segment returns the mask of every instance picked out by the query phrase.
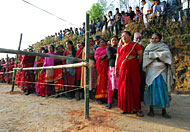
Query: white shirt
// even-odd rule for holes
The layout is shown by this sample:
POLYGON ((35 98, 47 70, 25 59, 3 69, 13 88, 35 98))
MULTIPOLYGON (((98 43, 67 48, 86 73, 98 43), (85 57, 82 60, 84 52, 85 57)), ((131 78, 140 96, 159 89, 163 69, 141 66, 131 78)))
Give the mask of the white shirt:
POLYGON ((110 16, 109 15, 108 20, 111 19, 113 19, 108 22, 108 27, 111 26, 113 26, 114 16, 110 16))
POLYGON ((148 14, 148 10, 151 9, 151 5, 148 3, 146 3, 143 8, 143 13, 144 15, 148 14))
MULTIPOLYGON (((181 0, 182 5, 183 9, 183 10, 188 9, 188 0, 181 0)), ((189 6, 190 8, 190 3, 189 6)))

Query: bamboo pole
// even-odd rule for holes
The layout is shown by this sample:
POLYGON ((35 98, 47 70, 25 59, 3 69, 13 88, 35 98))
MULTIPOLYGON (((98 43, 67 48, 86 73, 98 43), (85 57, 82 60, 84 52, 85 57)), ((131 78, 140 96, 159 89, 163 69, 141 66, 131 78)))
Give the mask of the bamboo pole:
POLYGON ((7 74, 6 72, 7 78, 6 84, 7 83, 8 85, 9 72, 8 74, 9 68, 8 70, 9 66, 8 59, 8 53, 7 55, 7 63, 6 70, 7 74))
POLYGON ((56 69, 69 68, 78 67, 85 66, 88 64, 85 62, 82 62, 73 64, 61 65, 53 66, 41 67, 37 67, 23 68, 13 68, 13 70, 24 70, 22 71, 29 70, 35 70, 33 71, 38 70, 51 70, 56 69))
MULTIPOLYGON (((85 119, 88 119, 89 117, 89 69, 87 65, 85 68, 85 85, 84 89, 85 95, 85 119)), ((90 14, 86 13, 86 19, 85 34, 85 60, 88 65, 89 62, 89 15, 90 14)))
MULTIPOLYGON (((11 92, 15 91, 14 90, 14 86, 15 80, 16 72, 17 71, 13 70, 12 83, 12 87, 11 92)), ((22 39, 22 32, 20 35, 20 39, 18 49, 19 52, 20 50, 22 39)), ((15 67, 17 67, 18 59, 18 53, 16 57, 16 62, 15 67)))
POLYGON ((85 61, 83 59, 72 57, 57 55, 56 55, 41 53, 29 52, 17 50, 7 49, 0 48, 0 53, 6 53, 15 54, 19 54, 33 56, 48 57, 50 57, 58 59, 69 59, 79 61, 85 61))

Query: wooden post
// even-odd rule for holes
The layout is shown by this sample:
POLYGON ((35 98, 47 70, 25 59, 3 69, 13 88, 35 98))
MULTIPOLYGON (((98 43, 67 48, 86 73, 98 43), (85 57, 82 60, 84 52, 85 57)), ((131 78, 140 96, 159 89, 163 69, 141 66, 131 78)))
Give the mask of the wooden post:
MULTIPOLYGON (((84 88, 85 96, 85 119, 88 119, 89 117, 89 71, 88 64, 85 68, 85 84, 84 82, 85 86, 84 88)), ((87 65, 89 62, 89 15, 87 12, 86 16, 85 31, 85 58, 87 65)))
POLYGON ((9 72, 8 74, 9 70, 8 67, 9 69, 9 62, 8 64, 9 59, 8 58, 8 53, 7 55, 7 63, 6 70, 7 74, 6 72, 7 78, 6 84, 7 83, 8 85, 9 72))
MULTIPOLYGON (((14 90, 14 87, 16 74, 16 70, 13 70, 12 83, 12 87, 11 92, 15 91, 14 90)), ((19 43, 18 50, 20 50, 22 39, 22 32, 20 35, 20 39, 19 43)), ((19 54, 17 54, 16 58, 16 62, 15 67, 17 67, 18 59, 19 54)))

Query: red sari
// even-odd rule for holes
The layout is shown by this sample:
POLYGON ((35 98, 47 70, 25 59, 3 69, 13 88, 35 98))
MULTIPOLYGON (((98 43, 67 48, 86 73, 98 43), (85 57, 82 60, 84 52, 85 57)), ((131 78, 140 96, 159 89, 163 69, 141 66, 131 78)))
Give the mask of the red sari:
POLYGON ((1 71, 0 76, 0 82, 2 82, 3 84, 4 80, 4 70, 3 65, 4 67, 4 62, 1 62, 1 66, 0 73, 1 71))
POLYGON ((96 93, 95 98, 98 99, 107 98, 108 86, 108 60, 107 58, 103 60, 102 61, 101 56, 106 54, 106 52, 107 46, 103 47, 99 47, 96 49, 95 56, 96 63, 97 73, 97 82, 96 93))
MULTIPOLYGON (((20 85, 21 71, 19 70, 16 71, 15 84, 20 86, 20 85)), ((17 64, 17 68, 21 68, 22 66, 22 55, 19 55, 18 61, 17 64)))
MULTIPOLYGON (((76 70, 76 84, 79 85, 80 85, 81 77, 81 67, 77 67, 76 70)), ((82 52, 83 48, 79 48, 76 53, 75 57, 78 58, 82 59, 82 52)))
MULTIPOLYGON (((64 86, 63 87, 64 82, 63 75, 63 69, 54 69, 54 79, 55 87, 55 91, 58 92, 62 90, 63 90, 64 86)), ((55 67, 57 65, 63 65, 63 64, 62 60, 58 59, 55 59, 54 63, 55 67)), ((63 55, 63 53, 61 54, 56 53, 56 55, 63 55)))
MULTIPOLYGON (((3 68, 4 68, 4 72, 8 72, 10 70, 8 69, 7 71, 7 62, 6 62, 3 68)), ((6 84, 7 80, 7 73, 4 73, 4 81, 6 84)), ((8 63, 8 65, 9 65, 9 64, 8 63)))
MULTIPOLYGON (((11 73, 8 73, 8 81, 9 83, 12 83, 12 71, 13 71, 14 63, 13 62, 9 63, 9 65, 8 65, 8 70, 7 70, 7 66, 5 67, 5 72, 11 72, 11 73)), ((5 80, 5 82, 7 82, 7 73, 5 74, 4 80, 5 80)), ((7 65, 7 64, 6 65, 7 65)))
MULTIPOLYGON (((45 91, 46 87, 45 80, 46 71, 44 70, 40 70, 38 74, 38 86, 40 95, 45 96, 45 91)), ((46 58, 40 57, 40 58, 37 62, 36 60, 36 64, 40 67, 42 67, 44 63, 45 59, 46 58)))
MULTIPOLYGON (((28 90, 33 90, 34 88, 34 71, 30 70, 26 70, 28 71, 22 71, 21 78, 21 85, 22 91, 26 92, 28 90)), ((23 68, 32 67, 33 67, 35 59, 35 57, 33 56, 24 55, 22 60, 23 66, 23 68)))
MULTIPOLYGON (((124 112, 131 112, 134 110, 138 111, 141 109, 140 94, 140 83, 141 83, 139 67, 138 58, 128 59, 122 64, 122 63, 132 48, 135 43, 133 42, 129 44, 125 46, 123 45, 119 46, 119 47, 117 50, 118 57, 117 64, 117 68, 119 72, 118 91, 118 107, 124 112)), ((130 55, 135 56, 137 56, 137 52, 141 50, 142 50, 140 45, 138 44, 137 44, 134 49, 131 53, 130 55)))

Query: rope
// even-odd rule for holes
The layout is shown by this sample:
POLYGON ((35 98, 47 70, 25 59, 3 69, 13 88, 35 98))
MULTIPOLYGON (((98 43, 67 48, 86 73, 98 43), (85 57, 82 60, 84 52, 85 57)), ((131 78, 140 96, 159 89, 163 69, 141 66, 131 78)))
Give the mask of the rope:
POLYGON ((13 73, 13 71, 9 71, 11 72, 0 72, 0 74, 2 74, 13 73))
POLYGON ((70 87, 76 87, 85 88, 80 86, 74 85, 67 85, 57 84, 43 83, 34 82, 26 81, 19 81, 17 82, 22 82, 34 84, 36 83, 41 84, 50 85, 55 86, 56 85, 70 87))
POLYGON ((39 7, 25 0, 21 0, 24 2, 36 8, 45 12, 50 15, 54 16, 59 19, 74 26, 77 27, 78 27, 78 26, 60 17, 54 14, 39 7))

